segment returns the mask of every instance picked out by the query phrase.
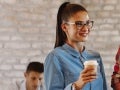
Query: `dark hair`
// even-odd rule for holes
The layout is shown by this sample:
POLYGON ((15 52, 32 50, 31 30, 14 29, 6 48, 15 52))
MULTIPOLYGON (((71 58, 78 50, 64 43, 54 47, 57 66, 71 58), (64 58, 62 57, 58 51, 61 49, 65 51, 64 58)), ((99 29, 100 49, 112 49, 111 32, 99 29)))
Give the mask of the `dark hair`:
POLYGON ((64 31, 62 30, 61 25, 63 21, 66 21, 66 23, 69 19, 71 17, 76 13, 80 11, 84 11, 87 12, 87 10, 82 6, 78 4, 70 4, 70 2, 66 2, 64 3, 60 6, 58 11, 57 18, 56 33, 56 40, 54 48, 59 47, 57 46, 62 46, 65 42, 67 38, 67 37, 64 31))
POLYGON ((43 73, 44 69, 44 67, 43 63, 37 62, 30 62, 27 67, 26 72, 28 73, 32 71, 39 72, 39 73, 43 73))

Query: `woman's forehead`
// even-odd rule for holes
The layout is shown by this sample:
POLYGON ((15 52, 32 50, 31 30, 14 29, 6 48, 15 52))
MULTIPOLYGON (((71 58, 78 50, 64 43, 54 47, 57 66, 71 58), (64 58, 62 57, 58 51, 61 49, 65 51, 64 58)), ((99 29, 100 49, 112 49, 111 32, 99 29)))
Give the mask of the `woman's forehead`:
POLYGON ((72 16, 71 17, 69 20, 74 20, 77 21, 75 20, 80 21, 85 21, 89 20, 89 18, 88 13, 84 11, 81 11, 76 13, 72 16))

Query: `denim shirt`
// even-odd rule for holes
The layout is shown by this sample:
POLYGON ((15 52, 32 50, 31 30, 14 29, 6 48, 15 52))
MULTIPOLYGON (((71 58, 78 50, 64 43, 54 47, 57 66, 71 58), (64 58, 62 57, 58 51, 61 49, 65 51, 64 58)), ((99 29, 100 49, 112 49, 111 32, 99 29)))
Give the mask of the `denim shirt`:
POLYGON ((83 63, 88 60, 97 60, 98 64, 98 68, 97 79, 93 80, 93 81, 86 84, 85 85, 82 89, 83 90, 107 90, 107 88, 105 76, 104 70, 101 58, 99 53, 89 50, 84 49, 84 51, 80 53, 73 48, 67 44, 64 44, 63 46, 55 48, 52 52, 50 52, 46 58, 44 66, 44 74, 45 84, 46 90, 72 90, 71 87, 72 87, 72 83, 76 81, 79 77, 81 72, 84 68, 84 67, 83 63))

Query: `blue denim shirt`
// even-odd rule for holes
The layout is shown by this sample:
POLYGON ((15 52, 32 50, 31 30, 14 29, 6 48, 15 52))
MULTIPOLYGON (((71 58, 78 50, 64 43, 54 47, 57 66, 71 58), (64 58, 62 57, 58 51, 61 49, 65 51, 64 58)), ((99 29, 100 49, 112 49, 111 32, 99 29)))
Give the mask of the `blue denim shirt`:
POLYGON ((46 58, 44 66, 44 75, 46 90, 72 90, 71 87, 72 83, 79 79, 80 74, 84 67, 83 64, 86 60, 97 60, 98 64, 98 68, 97 79, 91 82, 86 84, 82 89, 83 90, 107 90, 107 88, 105 76, 104 70, 101 58, 99 53, 92 51, 84 49, 85 50, 81 53, 77 51, 73 48, 68 45, 69 44, 64 44, 63 46, 55 48, 52 52, 50 52, 46 58))

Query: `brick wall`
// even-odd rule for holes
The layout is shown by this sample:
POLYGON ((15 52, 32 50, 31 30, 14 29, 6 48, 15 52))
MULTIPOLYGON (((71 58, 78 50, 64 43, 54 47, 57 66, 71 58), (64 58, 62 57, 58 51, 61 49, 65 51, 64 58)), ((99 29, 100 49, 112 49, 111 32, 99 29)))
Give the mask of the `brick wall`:
POLYGON ((95 21, 94 27, 89 38, 89 40, 86 44, 88 48, 92 48, 100 52, 104 63, 106 74, 109 90, 113 90, 110 87, 110 77, 112 73, 114 61, 114 57, 116 53, 118 47, 120 43, 120 1, 118 0, 0 0, 0 90, 10 90, 5 86, 8 85, 16 80, 24 79, 23 78, 23 73, 25 69, 28 62, 31 61, 37 61, 44 62, 44 60, 49 51, 53 49, 55 38, 56 13, 60 4, 65 1, 71 1, 77 3, 79 3, 86 7, 89 12, 90 17, 95 21))

